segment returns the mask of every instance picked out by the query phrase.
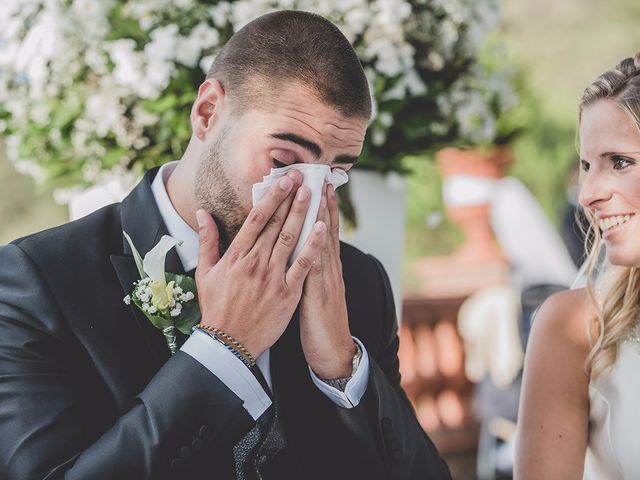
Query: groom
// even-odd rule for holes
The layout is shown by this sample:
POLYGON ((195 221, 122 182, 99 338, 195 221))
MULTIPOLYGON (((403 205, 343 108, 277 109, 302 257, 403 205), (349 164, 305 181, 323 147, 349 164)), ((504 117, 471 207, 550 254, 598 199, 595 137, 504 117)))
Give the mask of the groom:
POLYGON ((314 163, 349 171, 360 153, 371 108, 366 78, 351 45, 329 21, 304 12, 280 12, 262 16, 237 33, 217 56, 191 110, 192 138, 182 159, 149 171, 128 198, 75 222, 21 239, 0 248, 0 477, 11 479, 338 479, 450 479, 448 469, 421 428, 400 385, 394 305, 387 277, 378 260, 338 241, 338 202, 331 186, 324 189, 316 224, 298 257, 287 267, 313 193, 301 185, 302 173, 292 169, 252 208, 250 188, 275 166, 314 163), (125 230, 143 257, 166 234, 184 242, 167 256, 166 272, 195 274, 202 324, 171 356, 163 335, 135 305, 122 302, 139 276, 130 245, 122 238, 125 230))

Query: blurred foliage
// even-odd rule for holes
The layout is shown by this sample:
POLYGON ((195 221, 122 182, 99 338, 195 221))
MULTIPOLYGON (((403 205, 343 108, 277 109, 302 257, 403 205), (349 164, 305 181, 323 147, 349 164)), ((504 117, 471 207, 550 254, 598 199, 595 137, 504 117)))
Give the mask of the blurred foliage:
MULTIPOLYGON (((503 5, 504 19, 501 37, 519 68, 519 81, 526 81, 531 93, 523 98, 527 103, 511 121, 525 125, 526 129, 514 143, 515 163, 510 173, 522 180, 536 196, 545 210, 555 223, 565 202, 565 184, 566 174, 575 158, 575 124, 577 103, 583 88, 600 73, 616 64, 621 58, 631 55, 640 48, 640 31, 636 28, 640 15, 640 3, 635 0, 611 0, 607 2, 592 0, 565 0, 561 2, 549 0, 504 0, 503 5)), ((413 172, 408 178, 407 213, 407 263, 421 256, 450 253, 460 243, 460 232, 444 218, 439 224, 437 216, 443 216, 440 174, 430 157, 407 157, 405 166, 413 172)), ((0 155, 0 174, 3 184, 0 194, 0 242, 58 223, 63 220, 64 209, 55 205, 44 193, 34 194, 32 182, 10 170, 10 166, 0 155)))
MULTIPOLYGON (((531 190, 554 223, 558 225, 562 211, 566 206, 566 188, 569 172, 577 157, 575 140, 577 105, 583 89, 602 72, 614 66, 620 60, 640 50, 640 31, 636 27, 640 14, 640 2, 633 0, 613 0, 609 2, 599 2, 595 0, 567 0, 560 2, 549 0, 505 0, 503 4, 504 20, 500 36, 504 44, 509 45, 509 55, 519 72, 516 82, 519 92, 527 88, 527 95, 520 95, 523 102, 520 108, 506 120, 522 127, 521 135, 512 142, 515 161, 509 173, 520 179, 531 190)), ((460 232, 447 221, 442 207, 440 175, 434 163, 407 162, 413 173, 408 182, 406 267, 418 257, 451 253, 460 242, 460 232), (445 217, 436 227, 428 227, 428 218, 434 224, 438 214, 445 217)))
POLYGON ((2 143, 0 141, 0 181, 2 185, 0 192, 0 244, 5 243, 24 235, 62 223, 67 220, 67 209, 53 202, 51 189, 36 186, 31 178, 22 175, 15 171, 14 167, 4 155, 2 143))

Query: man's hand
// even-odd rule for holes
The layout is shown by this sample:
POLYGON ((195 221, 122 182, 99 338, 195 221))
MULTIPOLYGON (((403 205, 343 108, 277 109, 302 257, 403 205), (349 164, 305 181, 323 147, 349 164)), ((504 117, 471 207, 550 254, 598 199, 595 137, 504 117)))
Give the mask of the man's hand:
POLYGON ((220 259, 218 251, 219 237, 217 228, 211 216, 201 209, 197 212, 200 242, 199 260, 196 276, 202 323, 215 327, 232 336, 244 345, 255 358, 275 343, 285 330, 299 302, 304 282, 326 239, 326 223, 318 222, 300 254, 287 270, 287 262, 297 242, 309 204, 310 193, 307 187, 300 187, 302 179, 300 172, 292 171, 277 182, 257 205, 252 210, 225 254, 220 259))
POLYGON ((324 189, 318 219, 326 224, 328 233, 319 258, 314 264, 304 284, 300 310, 301 341, 306 360, 312 369, 320 378, 327 379, 345 378, 352 374, 352 360, 356 347, 349 330, 344 284, 340 256, 339 231, 339 215, 336 195, 333 186, 329 185, 324 189))

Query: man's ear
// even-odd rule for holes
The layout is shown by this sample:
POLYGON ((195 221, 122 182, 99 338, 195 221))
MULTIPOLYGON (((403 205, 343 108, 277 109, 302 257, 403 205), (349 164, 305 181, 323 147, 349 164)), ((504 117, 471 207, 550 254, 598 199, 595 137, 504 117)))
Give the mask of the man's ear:
POLYGON ((215 79, 207 79, 200 85, 197 98, 193 104, 190 117, 193 132, 196 137, 203 142, 206 134, 214 128, 216 121, 219 117, 222 105, 225 99, 225 92, 220 82, 215 79))

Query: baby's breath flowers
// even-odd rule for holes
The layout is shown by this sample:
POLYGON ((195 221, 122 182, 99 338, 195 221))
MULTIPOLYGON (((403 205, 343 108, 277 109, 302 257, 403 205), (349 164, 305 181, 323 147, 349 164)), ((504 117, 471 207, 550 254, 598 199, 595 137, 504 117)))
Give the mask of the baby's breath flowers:
POLYGON ((200 315, 196 292, 195 280, 189 276, 164 272, 164 265, 167 252, 180 243, 169 236, 164 235, 158 244, 142 258, 138 252, 128 234, 124 232, 125 237, 129 243, 141 277, 138 281, 134 282, 132 293, 124 297, 123 302, 128 305, 132 303, 142 311, 155 327, 162 330, 169 348, 173 355, 178 349, 176 334, 176 330, 190 336, 194 326, 198 324, 200 315))

